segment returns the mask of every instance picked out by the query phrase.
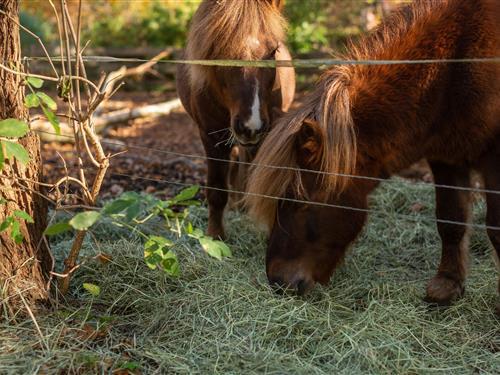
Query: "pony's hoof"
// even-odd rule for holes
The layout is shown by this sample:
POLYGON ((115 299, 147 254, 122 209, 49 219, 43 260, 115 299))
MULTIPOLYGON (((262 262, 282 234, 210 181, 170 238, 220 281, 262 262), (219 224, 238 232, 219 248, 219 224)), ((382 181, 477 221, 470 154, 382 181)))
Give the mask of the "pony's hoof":
POLYGON ((460 282, 441 275, 437 275, 432 279, 429 282, 427 286, 427 293, 425 299, 426 302, 433 303, 445 306, 462 297, 464 293, 465 289, 464 285, 460 282))

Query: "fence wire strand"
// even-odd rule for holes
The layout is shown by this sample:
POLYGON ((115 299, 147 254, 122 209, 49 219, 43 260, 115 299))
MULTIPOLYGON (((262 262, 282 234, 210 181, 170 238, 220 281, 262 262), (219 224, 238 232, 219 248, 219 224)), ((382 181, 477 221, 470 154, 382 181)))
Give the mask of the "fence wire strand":
MULTIPOLYGON (((409 60, 405 59, 397 60, 357 60, 335 59, 304 59, 282 60, 226 60, 222 59, 216 60, 159 59, 154 61, 158 63, 178 65, 193 65, 212 66, 269 68, 282 67, 307 68, 325 68, 330 66, 345 65, 409 65, 432 64, 480 63, 500 63, 500 56, 498 57, 464 58, 462 59, 431 59, 409 60)), ((145 59, 128 57, 101 56, 87 55, 82 57, 84 62, 105 63, 143 63, 152 62, 154 59, 145 59)), ((37 61, 48 62, 49 58, 40 56, 24 57, 25 61, 37 61)), ((67 61, 58 57, 51 57, 52 62, 67 61)), ((72 60, 77 61, 73 57, 72 60)))
MULTIPOLYGON (((356 207, 331 204, 323 202, 310 201, 293 198, 283 197, 279 197, 242 191, 215 187, 204 184, 199 184, 200 187, 208 190, 219 191, 234 194, 253 196, 266 199, 270 199, 323 207, 339 209, 378 215, 389 215, 389 213, 381 211, 356 207)), ((500 230, 500 226, 494 226, 471 223, 435 218, 431 218, 423 216, 415 216, 397 213, 394 214, 397 216, 409 220, 415 221, 424 220, 430 222, 435 222, 475 228, 477 229, 494 230, 500 230)), ((192 184, 184 182, 152 178, 115 172, 109 172, 113 176, 117 176, 124 177, 152 182, 161 183, 186 187, 192 186, 192 184)))
MULTIPOLYGON (((173 151, 166 150, 125 143, 120 143, 107 140, 101 140, 101 143, 114 146, 153 152, 179 157, 184 157, 188 159, 199 159, 233 164, 243 165, 251 167, 257 167, 308 173, 320 175, 328 175, 355 179, 366 180, 382 183, 383 182, 395 183, 394 180, 380 178, 376 177, 359 175, 345 174, 300 168, 281 166, 263 164, 218 158, 210 157, 205 155, 189 154, 173 151)), ((499 190, 459 186, 433 183, 407 181, 403 180, 405 184, 417 185, 429 187, 477 193, 492 194, 500 194, 499 190)), ((49 135, 66 138, 74 140, 74 137, 69 135, 58 135, 55 133, 38 130, 36 132, 49 135)))

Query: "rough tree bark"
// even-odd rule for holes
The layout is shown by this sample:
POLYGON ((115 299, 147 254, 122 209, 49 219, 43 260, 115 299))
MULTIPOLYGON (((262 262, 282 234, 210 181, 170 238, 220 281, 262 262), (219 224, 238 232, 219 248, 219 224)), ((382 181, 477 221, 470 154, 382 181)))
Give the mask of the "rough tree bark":
MULTIPOLYGON (((3 169, 0 173, 0 197, 6 200, 7 204, 0 204, 0 223, 16 210, 23 210, 34 218, 35 224, 28 224, 21 220, 21 231, 25 238, 21 244, 15 244, 8 232, 0 232, 0 311, 2 315, 15 313, 23 308, 24 303, 21 298, 20 293, 32 309, 40 301, 46 300, 48 296, 47 284, 48 276, 52 266, 52 259, 47 246, 42 239, 42 234, 46 224, 47 210, 47 202, 37 194, 40 188, 37 184, 16 178, 40 182, 42 173, 39 140, 36 134, 30 133, 19 141, 28 151, 30 155, 30 162, 24 166, 16 161, 7 160, 3 169)), ((23 104, 24 96, 24 90, 21 78, 15 75, 0 69, 0 119, 15 118, 27 120, 28 114, 23 104)), ((20 70, 21 64, 20 60, 19 29, 14 21, 0 12, 0 60, 7 66, 20 70)), ((0 0, 0 9, 17 20, 18 14, 19 0, 0 0)))

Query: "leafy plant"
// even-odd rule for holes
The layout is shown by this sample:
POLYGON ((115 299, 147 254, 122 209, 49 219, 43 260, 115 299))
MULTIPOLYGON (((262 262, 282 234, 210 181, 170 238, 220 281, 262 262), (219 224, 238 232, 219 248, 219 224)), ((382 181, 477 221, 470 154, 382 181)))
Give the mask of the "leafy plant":
MULTIPOLYGON (((30 215, 25 212, 20 210, 16 210, 12 215, 6 217, 0 224, 0 232, 7 231, 5 230, 10 230, 10 235, 13 240, 18 244, 19 244, 23 241, 24 237, 21 231, 21 226, 20 219, 29 223, 34 223, 33 219, 30 215)), ((6 204, 7 202, 3 199, 0 198, 0 204, 6 204)))
POLYGON ((195 239, 207 254, 219 260, 223 258, 232 256, 230 248, 223 242, 205 235, 201 229, 195 228, 189 220, 189 208, 201 204, 196 198, 200 186, 192 186, 183 190, 173 198, 166 200, 161 200, 149 195, 144 195, 134 192, 126 192, 119 197, 105 204, 100 210, 81 212, 68 221, 62 221, 49 227, 45 231, 45 235, 56 235, 72 229, 79 230, 88 230, 99 222, 108 221, 117 226, 129 229, 144 239, 144 257, 146 265, 152 269, 160 269, 169 275, 175 277, 180 274, 180 266, 175 250, 176 240, 187 237, 195 239), (161 218, 165 227, 172 235, 173 239, 161 236, 145 234, 141 229, 142 225, 157 217, 161 218))
POLYGON ((13 158, 19 160, 22 164, 26 164, 29 159, 29 155, 25 148, 17 142, 17 139, 25 136, 29 131, 29 126, 25 121, 11 118, 0 121, 0 170, 2 170, 6 159, 13 158))
POLYGON ((57 110, 57 103, 49 96, 45 93, 40 91, 36 91, 36 89, 40 89, 44 84, 43 80, 35 77, 27 77, 26 81, 26 85, 31 92, 25 98, 25 106, 30 109, 40 107, 48 120, 51 124, 58 135, 60 134, 60 123, 55 113, 53 112, 57 110))

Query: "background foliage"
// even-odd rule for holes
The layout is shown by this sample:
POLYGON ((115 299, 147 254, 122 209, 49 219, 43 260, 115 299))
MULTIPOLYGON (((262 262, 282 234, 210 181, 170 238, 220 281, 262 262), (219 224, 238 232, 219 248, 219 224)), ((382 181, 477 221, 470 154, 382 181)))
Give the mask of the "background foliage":
MULTIPOLYGON (((91 39, 93 47, 138 47, 142 46, 157 47, 183 47, 189 22, 200 1, 201 0, 144 0, 138 1, 130 0, 84 1, 84 39, 91 39)), ((357 35, 367 27, 367 11, 379 18, 385 4, 395 5, 399 0, 371 0, 363 1, 341 0, 287 0, 285 12, 290 23, 289 32, 289 43, 294 53, 325 53, 336 47, 348 37, 357 35)), ((36 32, 47 42, 55 44, 57 36, 50 6, 46 0, 23 0, 21 16, 24 24, 36 32)), ((69 4, 75 7, 78 2, 70 0, 69 4)), ((24 35, 25 47, 29 39, 24 35)))

